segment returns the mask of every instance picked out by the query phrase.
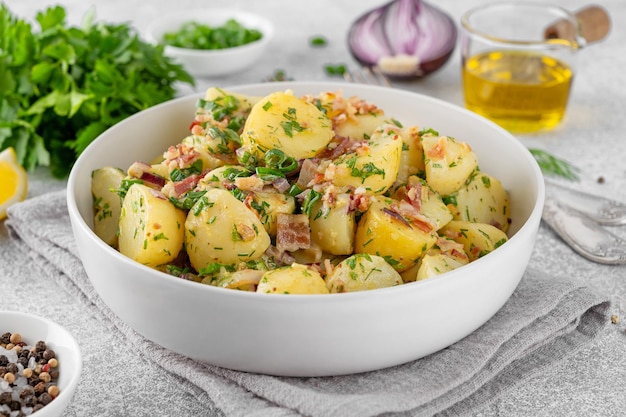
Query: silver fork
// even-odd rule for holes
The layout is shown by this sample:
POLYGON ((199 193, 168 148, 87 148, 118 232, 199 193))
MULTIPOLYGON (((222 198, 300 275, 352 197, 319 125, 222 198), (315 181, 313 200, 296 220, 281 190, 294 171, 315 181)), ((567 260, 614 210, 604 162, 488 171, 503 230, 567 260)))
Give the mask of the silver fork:
POLYGON ((379 85, 391 88, 392 86, 389 80, 385 75, 379 68, 378 66, 373 66, 371 67, 362 67, 356 70, 346 70, 343 74, 343 78, 347 81, 353 83, 370 84, 375 85, 379 85))
MULTIPOLYGON (((604 226, 626 224, 626 204, 603 197, 593 195, 569 188, 562 187, 550 182, 545 182, 548 193, 541 218, 577 253, 593 262, 610 265, 626 264, 626 240, 608 231, 604 226)), ((377 66, 344 71, 343 77, 348 82, 392 87, 391 83, 377 66)))

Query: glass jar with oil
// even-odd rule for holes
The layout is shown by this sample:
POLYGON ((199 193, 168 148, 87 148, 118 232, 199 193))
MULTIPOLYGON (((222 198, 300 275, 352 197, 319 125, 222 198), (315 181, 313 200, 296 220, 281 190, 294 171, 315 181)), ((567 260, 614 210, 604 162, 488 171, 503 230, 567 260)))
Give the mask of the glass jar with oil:
POLYGON ((576 37, 577 21, 574 15, 560 7, 537 3, 518 1, 495 3, 473 9, 462 17, 461 53, 462 57, 462 76, 465 107, 495 122, 511 132, 528 133, 552 129, 563 120, 567 106, 574 77, 576 53, 582 41, 576 37), (557 22, 566 29, 567 37, 546 40, 546 31, 557 22))

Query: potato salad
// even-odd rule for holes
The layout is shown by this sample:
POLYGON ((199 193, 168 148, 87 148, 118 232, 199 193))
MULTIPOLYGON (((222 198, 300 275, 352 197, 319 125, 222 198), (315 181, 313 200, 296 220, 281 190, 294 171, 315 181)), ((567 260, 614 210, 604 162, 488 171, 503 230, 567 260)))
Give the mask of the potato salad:
POLYGON ((373 104, 359 97, 344 97, 341 91, 329 91, 297 97, 292 91, 277 91, 264 97, 247 96, 211 86, 197 104, 187 137, 176 138, 157 161, 137 161, 129 167, 103 167, 93 172, 94 233, 128 258, 176 277, 223 288, 274 294, 324 294, 371 290, 429 278, 459 268, 487 254, 506 242, 510 218, 509 195, 499 180, 480 170, 477 158, 468 143, 440 133, 432 127, 406 126, 373 104))

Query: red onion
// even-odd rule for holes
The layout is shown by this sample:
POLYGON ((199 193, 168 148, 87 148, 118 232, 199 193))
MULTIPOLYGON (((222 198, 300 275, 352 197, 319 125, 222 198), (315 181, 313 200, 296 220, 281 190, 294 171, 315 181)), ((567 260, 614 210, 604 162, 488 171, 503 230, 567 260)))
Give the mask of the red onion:
POLYGON ((348 46, 355 59, 365 66, 378 66, 382 72, 390 76, 401 78, 421 77, 438 69, 446 63, 454 50, 457 38, 457 28, 450 16, 439 9, 421 0, 393 0, 385 5, 364 14, 352 24, 348 34, 348 46))

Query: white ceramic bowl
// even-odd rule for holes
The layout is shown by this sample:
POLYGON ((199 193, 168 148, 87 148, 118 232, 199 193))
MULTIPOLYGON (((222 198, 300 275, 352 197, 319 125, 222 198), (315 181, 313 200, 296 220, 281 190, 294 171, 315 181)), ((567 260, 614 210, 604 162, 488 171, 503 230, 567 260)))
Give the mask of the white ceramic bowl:
POLYGON ((229 19, 234 19, 249 29, 258 29, 262 34, 262 38, 246 45, 218 50, 209 50, 191 49, 169 46, 165 46, 165 54, 184 66, 189 73, 197 77, 216 77, 239 72, 251 67, 262 55, 274 36, 274 25, 267 19, 258 15, 238 10, 214 9, 201 9, 197 10, 188 10, 168 15, 156 20, 148 27, 146 35, 148 41, 154 43, 162 43, 164 33, 177 31, 187 22, 193 21, 213 27, 221 26, 229 19))
POLYGON ((80 378, 82 367, 82 360, 79 346, 71 334, 61 326, 45 318, 30 314, 12 311, 0 311, 0 333, 8 332, 21 334, 24 341, 29 345, 33 345, 40 340, 45 341, 50 348, 55 351, 55 355, 59 362, 59 377, 57 385, 61 393, 50 403, 34 414, 38 417, 60 417, 72 399, 80 378))
POLYGON ((234 87, 227 89, 259 96, 289 88, 299 95, 342 89, 345 96, 357 95, 378 105, 401 122, 435 129, 469 143, 477 154, 482 170, 500 179, 509 191, 512 206, 510 240, 493 252, 464 267, 435 278, 394 287, 362 292, 324 295, 273 295, 244 292, 203 285, 166 275, 132 261, 105 244, 91 231, 93 214, 90 180, 92 170, 108 165, 127 167, 136 160, 150 160, 184 137, 195 110, 196 96, 183 97, 141 112, 106 131, 84 151, 74 166, 68 181, 68 206, 73 229, 82 260, 89 278, 104 301, 119 317, 144 336, 174 351, 222 367, 277 375, 312 376, 347 374, 379 369, 417 359, 446 347, 474 331, 495 314, 512 294, 525 270, 535 242, 544 200, 543 176, 533 157, 521 143, 500 127, 462 108, 431 98, 406 91, 354 84, 287 82, 234 87))

